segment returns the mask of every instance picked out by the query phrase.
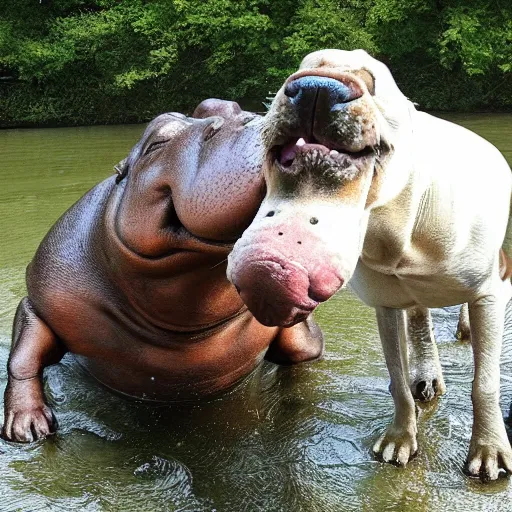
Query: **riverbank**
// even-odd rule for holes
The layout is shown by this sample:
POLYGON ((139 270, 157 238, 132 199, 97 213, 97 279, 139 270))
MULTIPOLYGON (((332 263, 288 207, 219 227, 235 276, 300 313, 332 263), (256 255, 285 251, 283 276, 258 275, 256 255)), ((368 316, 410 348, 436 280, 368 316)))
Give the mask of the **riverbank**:
MULTIPOLYGON (((24 123, 2 124, 0 121, 0 131, 12 129, 41 129, 90 127, 101 126, 117 126, 136 125, 146 123, 158 115, 164 112, 179 111, 171 109, 167 109, 145 118, 129 120, 125 122, 121 121, 103 122, 91 122, 87 124, 83 123, 74 124, 63 122, 58 122, 52 121, 40 123, 24 123)), ((424 110, 417 106, 417 109, 448 120, 465 119, 466 117, 483 116, 512 116, 512 109, 500 111, 491 110, 473 111, 469 112, 463 111, 443 110, 445 111, 435 110, 431 111, 424 110)), ((265 115, 266 109, 265 102, 261 100, 259 108, 251 107, 255 103, 239 99, 239 103, 243 109, 251 112, 255 112, 261 115, 265 115)), ((190 110, 185 114, 190 115, 190 110)))

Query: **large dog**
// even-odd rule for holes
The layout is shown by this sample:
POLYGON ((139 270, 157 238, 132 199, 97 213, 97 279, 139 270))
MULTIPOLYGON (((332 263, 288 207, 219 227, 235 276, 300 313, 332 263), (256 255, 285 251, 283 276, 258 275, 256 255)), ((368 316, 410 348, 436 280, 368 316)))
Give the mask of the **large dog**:
POLYGON ((500 356, 505 306, 511 294, 509 257, 512 247, 512 231, 509 221, 512 187, 512 173, 502 155, 489 143, 468 130, 416 110, 398 88, 386 66, 363 51, 324 50, 306 56, 297 72, 290 76, 274 100, 264 123, 266 196, 253 223, 237 243, 229 259, 228 276, 256 318, 265 325, 290 326, 305 319, 315 307, 348 282, 364 302, 376 308, 378 326, 391 379, 390 388, 395 405, 395 416, 392 424, 374 446, 374 452, 384 460, 405 465, 417 450, 415 406, 411 389, 418 396, 427 387, 441 395, 444 385, 431 332, 428 308, 468 302, 475 367, 473 390, 474 426, 466 467, 469 474, 495 480, 501 470, 512 471, 512 453, 499 407, 500 356), (411 358, 404 342, 410 340, 411 358))

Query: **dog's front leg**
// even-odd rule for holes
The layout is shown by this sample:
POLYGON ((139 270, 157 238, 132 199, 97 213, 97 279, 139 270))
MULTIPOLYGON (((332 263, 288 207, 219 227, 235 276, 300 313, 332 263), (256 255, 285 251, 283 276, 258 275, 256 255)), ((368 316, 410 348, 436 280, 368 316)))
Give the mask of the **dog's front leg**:
POLYGON ((413 396, 417 399, 425 402, 433 400, 437 396, 441 395, 446 392, 446 388, 439 359, 436 342, 434 336, 432 322, 430 312, 428 308, 420 306, 416 306, 407 309, 406 314, 409 355, 410 377, 411 381, 410 385, 413 396))
POLYGON ((405 312, 400 309, 377 307, 376 309, 379 331, 385 357, 391 380, 390 389, 395 407, 395 413, 393 421, 386 431, 376 443, 373 448, 374 453, 384 461, 404 465, 410 460, 417 450, 416 436, 417 432, 414 400, 409 385, 406 338, 405 329, 405 312))
POLYGON ((469 453, 466 465, 468 473, 473 476, 479 476, 484 479, 493 480, 498 478, 501 469, 512 473, 512 451, 507 436, 499 403, 500 383, 500 360, 506 299, 498 296, 487 296, 469 304, 469 312, 471 331, 471 340, 473 348, 475 369, 472 393, 473 411, 473 427, 469 453))

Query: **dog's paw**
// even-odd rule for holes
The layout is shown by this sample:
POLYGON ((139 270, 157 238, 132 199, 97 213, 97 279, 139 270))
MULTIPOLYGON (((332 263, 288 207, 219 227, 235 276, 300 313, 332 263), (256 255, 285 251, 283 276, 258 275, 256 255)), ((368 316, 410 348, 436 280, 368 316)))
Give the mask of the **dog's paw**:
POLYGON ((512 450, 508 441, 484 444, 472 441, 465 467, 465 472, 470 476, 479 478, 484 481, 492 481, 498 479, 500 475, 503 475, 512 473, 512 450))
POLYGON ((416 433, 406 430, 399 429, 392 424, 388 429, 373 446, 374 455, 380 460, 401 466, 405 466, 417 453, 417 446, 416 433))
POLYGON ((445 394, 446 388, 442 375, 440 378, 436 377, 423 376, 415 378, 410 386, 411 392, 414 398, 422 402, 427 402, 431 401, 436 397, 445 394))

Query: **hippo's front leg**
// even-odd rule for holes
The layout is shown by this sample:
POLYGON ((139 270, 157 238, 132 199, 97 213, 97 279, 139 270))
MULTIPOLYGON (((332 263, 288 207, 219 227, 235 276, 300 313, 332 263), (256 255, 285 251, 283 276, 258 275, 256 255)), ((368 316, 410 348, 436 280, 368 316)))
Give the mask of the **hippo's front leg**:
POLYGON ((373 447, 374 454, 386 462, 392 462, 404 466, 417 452, 415 404, 409 385, 408 368, 404 311, 400 309, 395 309, 383 307, 376 308, 379 331, 385 357, 390 376, 390 389, 395 407, 395 413, 393 422, 373 447))
POLYGON ((270 345, 265 357, 265 359, 271 362, 282 365, 289 365, 313 361, 321 358, 324 352, 324 340, 322 332, 312 317, 310 315, 306 320, 295 325, 289 328, 282 328, 270 345))
POLYGON ((494 480, 498 478, 500 470, 512 473, 512 450, 506 432, 499 403, 500 385, 500 360, 506 299, 494 296, 487 296, 469 304, 469 312, 471 331, 471 340, 473 348, 475 369, 472 393, 473 411, 474 418, 471 441, 467 463, 467 471, 472 476, 479 476, 486 480, 494 480))
POLYGON ((9 441, 22 442, 28 442, 51 435, 56 430, 56 421, 51 410, 45 402, 43 389, 42 374, 44 367, 59 362, 66 351, 61 345, 52 331, 46 324, 35 312, 30 300, 26 297, 20 302, 14 321, 13 342, 8 364, 8 383, 5 391, 4 404, 5 413, 2 436, 9 441))

